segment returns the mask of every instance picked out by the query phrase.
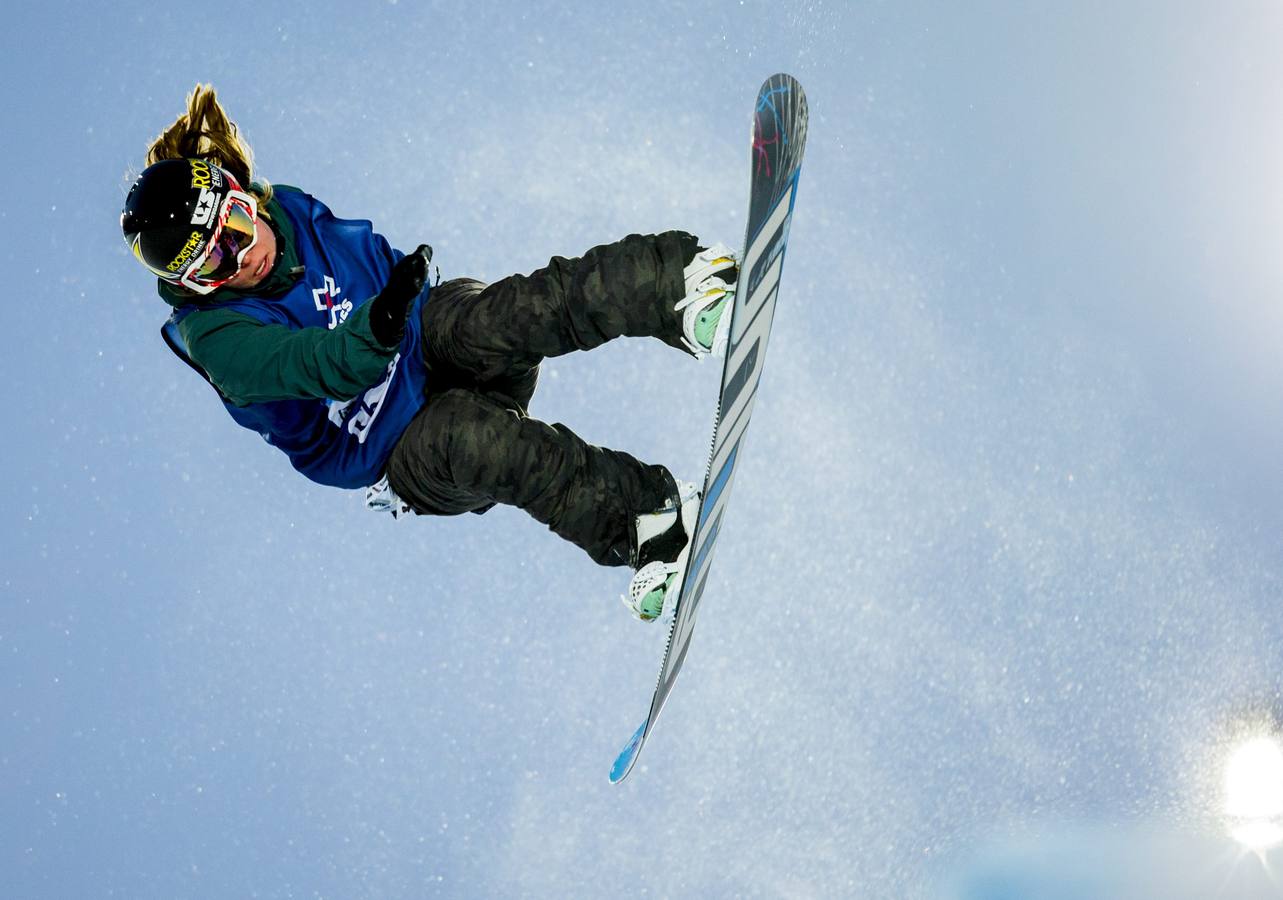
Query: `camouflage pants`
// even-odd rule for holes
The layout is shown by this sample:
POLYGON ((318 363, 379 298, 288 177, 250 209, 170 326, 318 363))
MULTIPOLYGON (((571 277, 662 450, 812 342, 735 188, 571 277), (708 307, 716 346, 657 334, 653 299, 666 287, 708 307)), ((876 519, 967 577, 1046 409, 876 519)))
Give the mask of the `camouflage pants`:
POLYGON ((393 489, 419 514, 439 515, 484 512, 498 502, 520 507, 603 565, 625 565, 629 561, 632 516, 659 508, 669 494, 671 478, 662 466, 645 464, 626 453, 588 444, 563 425, 542 423, 526 414, 542 359, 598 346, 617 336, 652 336, 682 350, 680 314, 672 309, 683 295, 683 269, 696 250, 696 238, 680 231, 655 235, 632 235, 616 243, 596 247, 577 259, 556 258, 529 276, 514 275, 489 285, 470 279, 453 279, 435 287, 423 309, 424 357, 429 371, 426 401, 395 447, 386 470, 393 489))

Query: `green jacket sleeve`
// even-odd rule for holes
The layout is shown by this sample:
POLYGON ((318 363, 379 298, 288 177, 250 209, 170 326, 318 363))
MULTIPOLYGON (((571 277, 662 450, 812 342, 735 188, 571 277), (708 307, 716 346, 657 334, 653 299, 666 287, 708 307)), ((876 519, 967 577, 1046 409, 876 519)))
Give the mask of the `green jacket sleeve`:
POLYGON ((245 314, 215 308, 194 313, 183 319, 178 328, 193 359, 228 400, 238 406, 281 399, 326 398, 342 401, 352 399, 377 382, 398 348, 383 347, 370 332, 368 302, 355 310, 336 329, 315 328, 291 329, 284 325, 264 324, 245 314))

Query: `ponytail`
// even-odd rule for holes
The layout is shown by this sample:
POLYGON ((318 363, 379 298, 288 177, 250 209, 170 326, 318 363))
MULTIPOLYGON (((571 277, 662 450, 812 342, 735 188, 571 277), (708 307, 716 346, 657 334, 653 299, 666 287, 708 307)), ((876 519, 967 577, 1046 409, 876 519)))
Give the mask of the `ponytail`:
POLYGON ((253 152, 218 100, 212 85, 197 84, 187 98, 187 111, 153 141, 147 150, 146 165, 169 159, 203 158, 227 170, 248 190, 253 190, 263 204, 271 198, 272 186, 265 181, 253 184, 253 152))

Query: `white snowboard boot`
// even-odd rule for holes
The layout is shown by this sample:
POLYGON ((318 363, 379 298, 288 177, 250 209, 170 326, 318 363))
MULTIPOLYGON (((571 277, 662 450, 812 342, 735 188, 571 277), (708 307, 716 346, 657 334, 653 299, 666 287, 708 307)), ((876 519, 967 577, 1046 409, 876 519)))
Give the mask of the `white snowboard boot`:
POLYGON ((680 591, 690 550, 690 539, 693 534, 700 505, 700 493, 695 484, 675 482, 681 509, 676 508, 671 498, 658 511, 637 516, 634 522, 634 546, 633 563, 636 570, 623 602, 635 616, 643 621, 654 621, 666 612, 672 613, 671 599, 675 599, 680 591))
POLYGON ((728 312, 735 294, 738 265, 735 255, 726 245, 718 243, 709 248, 699 250, 684 270, 686 296, 674 308, 683 313, 683 342, 699 358, 708 355, 720 356, 725 352, 731 316, 722 314, 728 312))

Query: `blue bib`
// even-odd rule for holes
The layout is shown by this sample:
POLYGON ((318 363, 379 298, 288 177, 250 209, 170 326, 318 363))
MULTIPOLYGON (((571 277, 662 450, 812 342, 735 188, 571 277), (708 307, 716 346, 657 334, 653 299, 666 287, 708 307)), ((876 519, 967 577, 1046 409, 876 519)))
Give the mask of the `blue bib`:
MULTIPOLYGON (((378 481, 394 445, 423 402, 426 373, 421 354, 421 308, 429 293, 426 287, 411 308, 402 342, 381 379, 352 400, 288 399, 239 406, 223 401, 235 422, 256 432, 287 455, 295 469, 317 483, 344 488, 362 488, 378 481)), ((245 314, 265 324, 280 324, 292 328, 337 328, 352 311, 372 299, 386 283, 394 265, 403 257, 365 220, 338 220, 323 203, 302 191, 280 190, 274 196, 294 227, 296 249, 305 274, 287 293, 271 297, 236 297, 219 302, 219 307, 245 314)), ((176 310, 162 330, 167 343, 184 361, 196 368, 178 331, 178 322, 199 308, 190 305, 176 310)))

